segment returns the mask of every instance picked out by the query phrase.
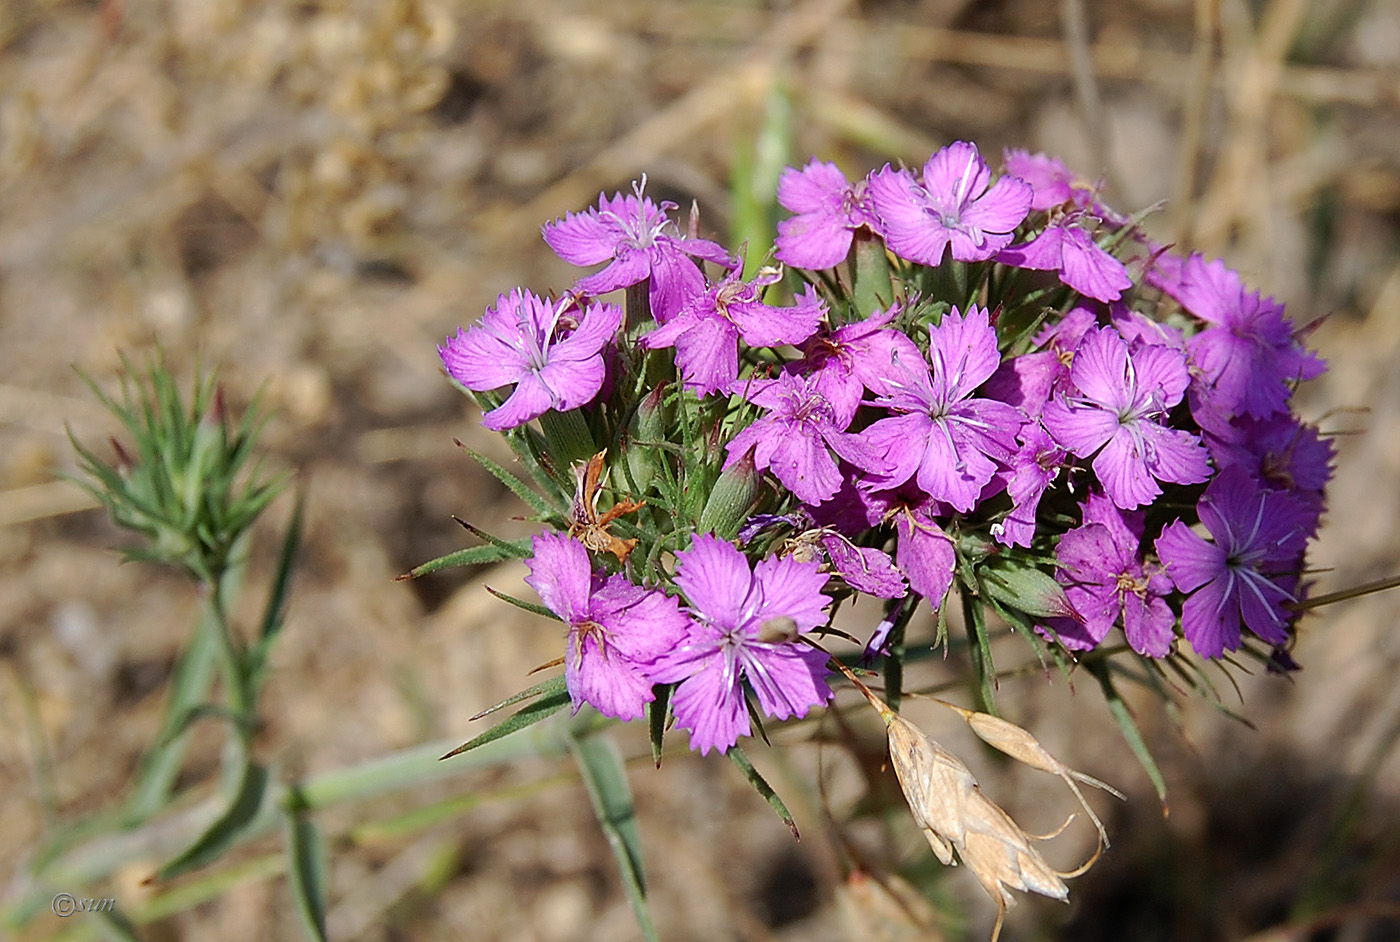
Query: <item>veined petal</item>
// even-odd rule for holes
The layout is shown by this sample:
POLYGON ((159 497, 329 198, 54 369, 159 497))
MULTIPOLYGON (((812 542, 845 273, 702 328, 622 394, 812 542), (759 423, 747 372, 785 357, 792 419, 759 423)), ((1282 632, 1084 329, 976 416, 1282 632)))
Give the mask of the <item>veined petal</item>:
POLYGON ((576 265, 585 266, 596 264, 612 258, 619 240, 625 234, 615 221, 598 215, 596 210, 583 213, 567 213, 564 218, 542 226, 542 233, 545 241, 562 259, 576 265))
POLYGON ((684 254, 674 251, 661 251, 659 246, 651 255, 651 276, 649 299, 652 315, 658 323, 665 324, 682 311, 692 299, 706 292, 705 276, 696 263, 684 254))
POLYGON ((528 359, 519 348, 477 326, 468 331, 460 329, 456 337, 450 337, 438 348, 441 361, 448 374, 469 390, 486 391, 516 382, 530 367, 528 359))
POLYGON ((907 172, 894 170, 887 166, 870 177, 867 193, 875 213, 879 217, 887 246, 901 257, 933 266, 940 264, 950 233, 927 209, 927 193, 907 172))
POLYGON ((1162 491, 1155 478, 1149 473, 1141 439, 1126 427, 1121 427, 1093 460, 1092 467, 1107 494, 1116 506, 1126 510, 1135 508, 1151 502, 1162 491))
POLYGON ((592 570, 586 548, 577 540, 555 533, 540 533, 532 539, 533 557, 526 562, 531 574, 524 580, 538 594, 545 606, 569 624, 587 619, 590 613, 589 604, 592 570))
POLYGON ((710 534, 700 534, 694 538, 691 548, 677 553, 678 570, 675 580, 683 592, 692 610, 702 614, 711 621, 725 628, 739 627, 745 601, 748 597, 753 579, 747 559, 732 545, 710 534))
POLYGON ((1238 649, 1241 638, 1241 616, 1238 601, 1230 592, 1232 580, 1226 575, 1208 582, 1187 599, 1183 606, 1182 623, 1184 635, 1198 655, 1209 658, 1220 657, 1224 651, 1238 649))
POLYGON ((825 312, 825 306, 816 300, 805 304, 800 302, 792 307, 779 308, 756 302, 734 302, 727 306, 728 316, 749 346, 775 346, 783 344, 800 344, 815 333, 825 312))
POLYGON ((828 654, 805 645, 791 644, 768 645, 759 643, 746 646, 740 655, 745 677, 752 688, 764 713, 777 719, 805 716, 810 708, 830 700, 833 694, 826 680, 828 654))
POLYGON ((527 372, 517 384, 514 390, 502 405, 484 414, 482 420, 483 427, 493 431, 502 431, 519 426, 549 411, 554 405, 554 396, 537 373, 527 372))
POLYGON ((1167 408, 1173 407, 1181 401, 1190 382, 1184 354, 1180 350, 1160 344, 1146 344, 1137 347, 1131 355, 1136 384, 1139 390, 1160 390, 1162 398, 1161 405, 1167 408))
POLYGON ((1013 176, 1002 176, 961 212, 961 221, 964 226, 1004 237, 1003 245, 1010 242, 1010 235, 1026 217, 1029 211, 1032 198, 1032 189, 1027 183, 1013 176))
POLYGON ((853 232, 842 216, 822 214, 813 212, 779 221, 777 225, 776 258, 790 266, 811 270, 820 270, 837 266, 848 256, 853 239, 853 232))
POLYGON ((605 294, 611 291, 639 283, 651 274, 651 262, 647 253, 635 247, 624 247, 619 249, 617 257, 601 271, 578 280, 573 288, 578 294, 593 297, 605 294))
POLYGON ((985 190, 990 179, 990 171, 975 145, 964 141, 955 141, 931 155, 924 165, 921 182, 935 202, 946 203, 951 207, 958 207, 978 197, 985 190))
POLYGON ((1175 616, 1162 598, 1150 595, 1146 599, 1131 592, 1125 594, 1123 612, 1125 635, 1132 650, 1146 656, 1160 658, 1169 655, 1174 635, 1175 616))
POLYGON ((806 632, 826 622, 823 610, 832 599, 821 591, 827 580, 827 575, 821 572, 816 562, 802 562, 791 557, 768 556, 755 565, 753 580, 759 591, 757 607, 751 617, 759 622, 776 617, 790 617, 795 621, 800 632, 806 632))
POLYGON ((953 581, 956 563, 956 554, 951 538, 931 520, 911 512, 900 514, 896 519, 896 531, 898 536, 895 563, 908 579, 911 588, 926 598, 935 610, 939 608, 953 581))
POLYGON ((548 360, 580 361, 597 354, 611 343, 623 321, 623 311, 615 305, 604 303, 594 303, 586 307, 576 329, 562 340, 555 343, 548 349, 548 360))
POLYGON ((1067 235, 1061 247, 1060 277, 1062 282, 1084 295, 1105 302, 1118 300, 1133 283, 1125 267, 1119 260, 1095 244, 1088 232, 1076 226, 1066 230, 1067 235))
POLYGON ((1043 426, 1062 447, 1080 457, 1088 457, 1113 438, 1121 427, 1115 414, 1092 403, 1069 402, 1062 398, 1055 398, 1046 403, 1041 416, 1043 426))
POLYGON ((769 468, 788 489, 806 504, 815 505, 822 503, 834 496, 841 486, 842 478, 823 438, 802 434, 796 429, 773 428, 771 434, 755 451, 755 466, 769 468))
POLYGON ((1168 573, 1176 587, 1183 592, 1191 592, 1225 573, 1226 559, 1225 551, 1193 532, 1184 522, 1177 520, 1165 528, 1155 543, 1157 555, 1167 567, 1168 573))
POLYGON ((1201 483, 1209 479, 1211 473, 1208 451, 1192 433, 1142 421, 1137 428, 1146 445, 1146 468, 1158 480, 1183 484, 1201 483))
POLYGON ((606 634, 598 630, 580 631, 576 629, 570 632, 565 655, 565 679, 576 714, 581 702, 586 702, 605 715, 626 721, 641 718, 645 712, 645 704, 654 700, 653 684, 641 674, 636 666, 608 644, 606 634))
POLYGON ((793 213, 829 212, 840 209, 843 193, 850 185, 843 172, 834 163, 818 161, 814 158, 800 170, 789 167, 781 173, 777 188, 777 200, 782 207, 793 213))
POLYGON ((671 701, 677 725, 691 731, 690 748, 704 755, 712 748, 724 753, 750 730, 738 671, 725 671, 723 658, 715 658, 702 670, 680 683, 672 695, 671 701))
POLYGON ((1127 345, 1114 329, 1092 328, 1086 332, 1074 352, 1070 374, 1071 382, 1087 399, 1116 413, 1121 411, 1131 403, 1134 390, 1129 388, 1128 374, 1129 355, 1127 345))
POLYGON ((680 335, 675 342, 677 360, 686 384, 701 394, 707 394, 727 389, 738 377, 737 329, 723 318, 711 318, 697 321, 691 328, 680 335))

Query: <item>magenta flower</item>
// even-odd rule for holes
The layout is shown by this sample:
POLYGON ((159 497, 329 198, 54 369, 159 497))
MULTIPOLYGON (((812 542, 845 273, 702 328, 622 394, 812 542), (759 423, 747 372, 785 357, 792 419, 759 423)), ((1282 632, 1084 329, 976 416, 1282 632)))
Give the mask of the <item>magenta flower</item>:
POLYGON ((1097 314, 1086 307, 1078 306, 1069 311, 1056 323, 1042 329, 1034 339, 1037 350, 1004 360, 985 385, 984 390, 988 396, 1018 407, 1030 418, 1038 418, 1047 402, 1069 383, 1070 365, 1074 352, 1085 333, 1097 324, 1097 314))
POLYGON ((995 257, 999 263, 1025 269, 1057 272, 1061 282, 1086 296, 1105 302, 1118 300, 1124 291, 1133 285, 1124 264, 1095 243, 1091 232, 1081 224, 1092 217, 1077 214, 1051 224, 1027 244, 1002 249, 995 257))
POLYGON ((638 587, 621 574, 604 578, 592 569, 586 548, 580 542, 554 532, 533 537, 534 557, 527 562, 531 575, 525 579, 546 605, 568 625, 565 659, 565 678, 575 715, 584 702, 608 716, 626 720, 642 717, 645 704, 655 699, 648 663, 678 645, 687 631, 688 619, 680 611, 678 601, 657 590, 638 587))
POLYGON ((1324 492, 1331 475, 1335 448, 1332 442, 1321 437, 1316 427, 1302 424, 1288 412, 1279 412, 1265 419, 1253 419, 1245 415, 1221 429, 1207 431, 1204 440, 1217 467, 1222 470, 1233 467, 1241 468, 1264 487, 1288 493, 1308 509, 1313 523, 1307 530, 1313 535, 1325 504, 1324 492))
POLYGON ((744 283, 737 269, 715 287, 690 298, 678 315, 642 338, 642 344, 648 349, 676 346, 676 358, 687 385, 702 395, 727 390, 738 376, 738 340, 755 347, 802 343, 815 332, 825 312, 825 306, 812 291, 799 296, 794 307, 782 308, 766 305, 759 300, 765 288, 781 278, 781 269, 765 269, 753 282, 744 283))
POLYGON ((929 157, 919 183, 908 172, 887 166, 870 177, 867 191, 888 247, 902 258, 932 266, 940 265, 946 248, 950 246, 953 260, 972 262, 988 259, 1010 243, 1012 234, 1030 210, 1032 187, 1015 177, 1003 176, 991 184, 990 170, 972 143, 955 142, 929 157))
POLYGON ((1020 434, 1021 448, 1010 458, 1007 490, 1013 505, 1011 512, 999 523, 992 526, 992 536, 1003 545, 1031 546, 1036 530, 1036 515, 1040 501, 1045 491, 1064 465, 1066 454, 1037 421, 1025 424, 1020 434))
POLYGON ((1240 646, 1242 623, 1263 640, 1277 646, 1286 642, 1292 615, 1284 606, 1295 598, 1282 583, 1292 584, 1296 579, 1311 522, 1310 513, 1289 495, 1263 489, 1242 470, 1233 467, 1218 474, 1197 504, 1198 514, 1214 542, 1204 539, 1179 520, 1168 526, 1156 542, 1156 549, 1177 589, 1191 594, 1184 603, 1181 619, 1184 635, 1202 657, 1217 657, 1240 646))
POLYGON ((910 588, 928 600, 933 609, 938 609, 952 584, 956 566, 955 546, 936 518, 948 514, 948 506, 906 485, 897 489, 863 494, 867 515, 872 523, 893 523, 896 535, 895 564, 908 580, 910 588))
POLYGON ((855 231, 863 226, 873 230, 878 222, 867 204, 864 179, 851 184, 835 164, 819 162, 814 158, 803 169, 785 168, 778 181, 777 200, 782 207, 798 215, 779 222, 775 256, 787 265, 812 270, 831 268, 843 261, 849 253, 855 231))
POLYGON ((1211 325, 1187 341, 1192 361, 1202 374, 1203 401, 1218 414, 1227 418, 1241 413, 1261 418, 1287 410, 1292 383, 1320 376, 1326 365, 1320 357, 1305 350, 1284 313, 1283 306, 1273 299, 1246 290, 1240 276, 1219 260, 1208 262, 1195 253, 1183 263, 1168 256, 1157 259, 1149 270, 1148 279, 1176 300, 1190 313, 1211 325))
POLYGON ((577 303, 569 295, 557 300, 542 299, 527 291, 517 289, 498 298, 496 307, 488 308, 480 322, 450 338, 437 350, 448 374, 467 389, 480 392, 515 384, 515 388, 501 405, 483 415, 483 426, 496 432, 514 428, 551 410, 568 411, 592 402, 602 388, 605 379, 604 350, 609 347, 623 320, 622 310, 610 304, 592 303, 580 315, 577 303))
POLYGON ((1205 481, 1209 476, 1208 454, 1195 435, 1163 425, 1169 410, 1182 400, 1189 379, 1182 353, 1160 345, 1141 345, 1131 349, 1113 329, 1096 328, 1087 332, 1076 350, 1070 372, 1073 394, 1062 394, 1046 405, 1041 418, 1046 430, 1069 451, 1082 459, 1094 455, 1092 468, 1108 495, 1119 508, 1132 509, 1152 501, 1161 491, 1158 481, 1187 484, 1205 481))
POLYGON ((649 294, 651 313, 662 324, 678 311, 689 296, 705 291, 705 276, 693 259, 702 259, 733 270, 738 262, 714 241, 682 236, 667 214, 678 207, 668 200, 658 205, 643 195, 644 178, 630 197, 616 194, 610 199, 600 195, 598 207, 542 226, 543 238, 560 257, 574 265, 587 266, 608 261, 606 268, 577 282, 574 289, 580 295, 594 297, 650 279, 649 294))
POLYGON ((677 553, 678 569, 675 581, 685 595, 691 617, 685 637, 652 662, 652 677, 660 682, 678 683, 671 700, 678 725, 691 731, 691 748, 704 754, 711 749, 725 752, 750 730, 743 687, 746 680, 764 713, 778 719, 805 715, 811 707, 827 702, 833 695, 826 681, 828 655, 795 639, 825 622, 823 610, 831 599, 820 591, 828 578, 815 563, 789 558, 767 557, 752 568, 740 550, 710 534, 697 535, 690 549, 677 553))
POLYGON ((1090 650, 1102 641, 1121 616, 1129 645, 1140 654, 1162 658, 1170 652, 1176 618, 1164 599, 1173 585, 1161 567, 1144 563, 1139 550, 1142 537, 1142 513, 1123 513, 1106 497, 1092 493, 1083 507, 1083 525, 1064 534, 1056 550, 1059 579, 1073 608, 1082 616, 1082 622, 1054 618, 1047 623, 1062 643, 1072 650, 1090 650))
MULTIPOLYGON (((864 320, 832 329, 823 328, 803 344, 804 358, 785 367, 786 371, 814 377, 818 388, 842 415, 853 415, 861 402, 866 388, 878 395, 884 391, 887 378, 905 371, 903 364, 923 364, 923 355, 905 333, 888 326, 901 310, 897 302, 883 311, 877 310, 864 320)), ((847 417, 843 428, 850 424, 847 417)))
POLYGON ((733 391, 770 411, 733 437, 726 447, 728 457, 724 466, 726 471, 752 449, 754 467, 769 470, 795 495, 806 504, 817 505, 831 498, 840 489, 842 478, 830 449, 848 460, 875 461, 879 459, 860 438, 843 433, 853 416, 854 408, 838 410, 821 392, 813 378, 781 373, 777 379, 736 383, 733 391))
POLYGON ((1129 221, 1097 200, 1096 194, 1101 185, 1086 183, 1057 158, 1050 157, 1042 153, 1032 154, 1025 150, 1007 149, 1002 155, 1007 174, 1019 177, 1033 188, 1031 210, 1046 211, 1069 204, 1074 209, 1087 210, 1095 216, 1108 221, 1118 227, 1129 221))
POLYGON ((888 381, 888 393, 875 401, 900 414, 877 420, 860 435, 868 444, 885 455, 884 468, 856 458, 851 462, 871 473, 871 485, 878 488, 893 488, 914 477, 923 492, 965 513, 977 504, 982 490, 1016 449, 1016 436, 1024 417, 1018 409, 1003 402, 969 397, 993 373, 1000 362, 995 335, 986 310, 972 305, 964 316, 950 310, 928 334, 932 372, 920 368, 888 381))

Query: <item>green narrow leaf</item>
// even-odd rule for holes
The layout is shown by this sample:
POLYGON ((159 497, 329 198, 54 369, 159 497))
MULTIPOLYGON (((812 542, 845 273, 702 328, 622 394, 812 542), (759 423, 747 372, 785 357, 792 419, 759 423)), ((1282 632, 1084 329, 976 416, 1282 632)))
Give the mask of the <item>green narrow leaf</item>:
POLYGON ((270 588, 260 627, 259 638, 266 639, 274 637, 283 626, 292 573, 294 572, 304 524, 305 491, 299 489, 286 535, 283 541, 273 582, 270 588))
POLYGON ((140 942, 140 938, 132 921, 124 912, 116 908, 110 910, 104 909, 96 909, 92 912, 102 924, 107 936, 120 942, 140 942))
MULTIPOLYGON (((187 738, 178 732, 185 724, 184 715, 208 699, 216 670, 217 656, 213 633, 201 625, 193 634, 173 673, 163 727, 152 749, 143 760, 137 781, 126 804, 126 814, 134 821, 144 821, 166 805, 180 772, 187 746, 187 738)), ((202 617, 212 617, 206 612, 202 617)))
POLYGON ((452 519, 469 532, 484 542, 518 558, 529 558, 533 552, 527 540, 506 541, 454 515, 452 519))
POLYGON ((521 557, 519 551, 524 551, 525 555, 529 556, 528 541, 522 540, 516 542, 514 549, 509 552, 490 544, 472 547, 454 552, 422 564, 397 577, 395 581, 403 581, 445 569, 464 566, 490 564, 521 557))
POLYGON ((612 850, 624 888, 638 925, 648 942, 657 942, 657 935, 646 900, 646 884, 642 851, 633 798, 622 757, 613 739, 605 734, 577 735, 570 733, 569 744, 589 795, 597 819, 612 850))
POLYGON ((500 465, 483 455, 463 445, 463 449, 478 463, 538 514, 546 517, 556 512, 547 501, 517 477, 500 465))
POLYGON ((308 815, 290 811, 284 815, 284 831, 288 856, 288 884, 308 938, 315 942, 326 942, 326 895, 328 864, 325 844, 315 824, 308 815))
POLYGON ((500 739, 512 733, 541 721, 570 705, 570 698, 561 675, 557 689, 545 694, 513 714, 505 720, 482 733, 441 757, 447 759, 500 739))
POLYGON ((523 600, 486 586, 486 591, 496 598, 528 612, 556 621, 562 621, 558 615, 542 605, 523 600))
POLYGON ((480 719, 508 706, 541 695, 557 693, 566 689, 563 674, 544 680, 501 701, 496 704, 481 711, 471 718, 473 720, 480 719))
POLYGON ((1086 666, 1089 671, 1098 681, 1113 716, 1123 737, 1150 779, 1162 804, 1164 814, 1168 813, 1167 790, 1164 778, 1144 740, 1128 706, 1114 686, 1107 664, 1102 661, 1089 661, 1086 666))
POLYGON ((994 716, 999 716, 995 701, 996 681, 996 671, 991 651, 984 610, 979 599, 963 587, 959 592, 964 616, 965 627, 969 640, 969 656, 978 681, 977 695, 979 709, 994 716))
POLYGON ((654 686, 655 699, 647 706, 648 714, 649 735, 654 763, 659 768, 661 764, 662 750, 670 697, 673 687, 667 684, 654 686))
POLYGON ((266 768, 255 763, 247 763, 227 809, 190 847, 160 868, 155 877, 160 882, 210 863, 235 844, 257 817, 268 791, 270 776, 266 768))
POLYGON ((795 838, 800 840, 800 835, 792 814, 774 790, 758 772, 741 748, 736 745, 730 747, 726 755, 743 773, 751 785, 771 806, 787 826, 795 838))

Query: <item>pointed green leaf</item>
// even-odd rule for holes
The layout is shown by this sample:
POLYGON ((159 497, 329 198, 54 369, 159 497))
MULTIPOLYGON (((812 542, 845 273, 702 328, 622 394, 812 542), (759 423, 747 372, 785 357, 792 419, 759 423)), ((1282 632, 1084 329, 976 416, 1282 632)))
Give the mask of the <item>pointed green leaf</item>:
POLYGON ((668 706, 673 686, 668 684, 654 686, 655 699, 647 705, 648 717, 649 735, 654 763, 659 769, 661 762, 663 741, 668 713, 668 706))
POLYGON ((533 553, 530 543, 524 540, 510 542, 497 537, 454 515, 452 519, 469 532, 484 542, 518 558, 529 558, 533 553))
POLYGON ((533 697, 548 694, 554 694, 565 690, 565 679, 562 674, 540 682, 501 701, 496 704, 481 711, 471 718, 473 720, 480 719, 503 708, 533 697))
POLYGON ((561 677, 557 689, 541 696, 500 723, 475 737, 440 758, 447 759, 479 747, 539 722, 570 705, 570 697, 561 677))
POLYGON ((541 516, 548 516, 556 511, 547 501, 517 477, 500 465, 483 455, 469 448, 462 446, 472 458, 541 516))
POLYGON ((227 808, 213 824, 188 848, 161 868, 156 875, 155 880, 165 880, 208 864, 220 856, 240 839, 255 820, 267 795, 270 776, 266 768, 255 763, 247 763, 227 808))
POLYGON ((308 938, 314 942, 326 942, 326 895, 328 863, 325 845, 314 822, 305 814, 289 812, 284 817, 284 829, 288 859, 288 884, 308 938))
POLYGON ((525 611, 556 621, 562 621, 558 615, 542 605, 523 600, 486 586, 486 591, 493 596, 525 611))
POLYGON ((1108 664, 1102 660, 1093 660, 1086 664, 1087 669, 1098 680, 1104 696, 1123 737, 1150 779, 1163 806, 1164 813, 1168 812, 1167 790, 1164 778, 1146 744, 1129 708, 1116 688, 1110 675, 1108 664))
POLYGON ((526 557, 530 553, 528 540, 516 541, 511 552, 489 544, 456 551, 422 564, 397 577, 396 582, 418 577, 449 568, 474 565, 484 565, 521 557, 521 551, 526 557))
POLYGON ((656 942, 657 936, 646 900, 646 885, 642 851, 633 798, 622 757, 612 738, 604 734, 578 735, 570 733, 569 744, 589 795, 597 819, 612 850, 624 888, 638 925, 648 942, 656 942))
POLYGON ((801 838, 792 814, 774 790, 758 772, 742 749, 736 745, 730 747, 726 755, 743 773, 751 785, 770 805, 788 827, 796 840, 801 838))

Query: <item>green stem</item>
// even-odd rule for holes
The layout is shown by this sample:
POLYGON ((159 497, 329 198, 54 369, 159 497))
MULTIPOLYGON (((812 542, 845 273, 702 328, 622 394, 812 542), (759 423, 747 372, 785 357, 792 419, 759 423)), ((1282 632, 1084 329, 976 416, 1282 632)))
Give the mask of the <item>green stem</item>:
POLYGON ((995 693, 996 677, 985 620, 985 612, 979 600, 965 585, 959 589, 965 628, 969 638, 969 653, 978 684, 974 692, 979 710, 994 716, 999 716, 995 703, 995 693))

